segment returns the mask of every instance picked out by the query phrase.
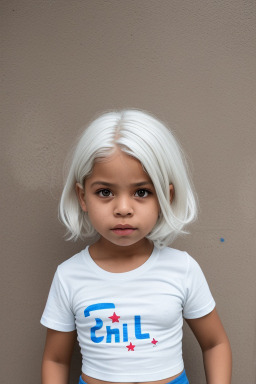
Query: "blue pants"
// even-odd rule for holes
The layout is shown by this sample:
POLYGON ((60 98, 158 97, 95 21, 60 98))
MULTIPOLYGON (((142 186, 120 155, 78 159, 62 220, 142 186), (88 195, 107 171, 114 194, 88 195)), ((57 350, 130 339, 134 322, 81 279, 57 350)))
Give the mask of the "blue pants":
MULTIPOLYGON (((176 378, 170 382, 166 384, 189 384, 188 378, 187 378, 185 370, 184 370, 181 375, 176 378)), ((80 377, 79 384, 86 384, 83 380, 81 376, 80 377)))

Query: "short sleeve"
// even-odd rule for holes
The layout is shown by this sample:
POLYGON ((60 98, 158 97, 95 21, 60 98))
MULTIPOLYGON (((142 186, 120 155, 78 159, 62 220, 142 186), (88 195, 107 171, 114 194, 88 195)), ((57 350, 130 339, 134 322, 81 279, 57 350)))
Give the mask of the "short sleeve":
POLYGON ((193 258, 188 255, 189 259, 188 263, 188 267, 186 281, 186 297, 183 309, 183 314, 184 318, 191 319, 199 318, 205 316, 213 310, 215 306, 215 302, 210 291, 208 284, 204 275, 199 265, 193 258))
POLYGON ((53 329, 59 331, 68 332, 72 331, 76 329, 75 323, 75 319, 70 305, 70 301, 68 297, 68 292, 66 292, 61 282, 58 269, 57 270, 53 279, 49 294, 45 308, 40 323, 48 328, 53 329))

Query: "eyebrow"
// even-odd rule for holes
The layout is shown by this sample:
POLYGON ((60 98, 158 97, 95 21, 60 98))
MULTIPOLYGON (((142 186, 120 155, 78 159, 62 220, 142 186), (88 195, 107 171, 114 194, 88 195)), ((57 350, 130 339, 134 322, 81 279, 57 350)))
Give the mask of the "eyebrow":
MULTIPOLYGON (((114 184, 103 181, 96 181, 92 183, 91 186, 92 187, 96 185, 103 185, 109 187, 116 187, 117 185, 118 184, 114 184)), ((149 181, 143 181, 136 183, 132 183, 131 186, 135 187, 139 187, 149 185, 153 186, 153 183, 149 181)))

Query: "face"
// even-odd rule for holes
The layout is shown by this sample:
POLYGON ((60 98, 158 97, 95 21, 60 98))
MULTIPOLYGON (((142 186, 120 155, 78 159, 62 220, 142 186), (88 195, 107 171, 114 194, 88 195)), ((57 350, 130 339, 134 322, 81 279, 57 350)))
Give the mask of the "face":
POLYGON ((119 246, 129 246, 144 240, 155 225, 158 219, 159 209, 159 205, 154 186, 148 174, 144 171, 140 162, 136 159, 118 150, 111 156, 95 163, 91 175, 86 179, 84 189, 77 184, 76 188, 80 204, 83 211, 88 213, 89 218, 93 226, 100 235, 106 241, 119 246))

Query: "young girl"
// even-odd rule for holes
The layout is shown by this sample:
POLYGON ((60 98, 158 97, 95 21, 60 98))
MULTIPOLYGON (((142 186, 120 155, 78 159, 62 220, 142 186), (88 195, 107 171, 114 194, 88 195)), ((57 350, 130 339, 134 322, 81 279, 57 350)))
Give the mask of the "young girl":
POLYGON ((231 354, 229 342, 215 308, 215 303, 203 274, 197 262, 185 252, 167 247, 180 233, 184 233, 184 226, 196 218, 196 203, 186 169, 182 152, 172 134, 160 121, 142 111, 126 110, 119 112, 110 112, 103 115, 90 124, 81 137, 77 145, 60 203, 60 216, 67 228, 71 239, 82 238, 92 244, 59 266, 55 274, 41 323, 48 328, 42 367, 42 384, 67 384, 71 357, 76 337, 79 341, 83 362, 79 384, 127 383, 188 384, 182 357, 182 326, 184 317, 197 338, 202 350, 206 375, 208 384, 227 384, 231 382, 231 354))

